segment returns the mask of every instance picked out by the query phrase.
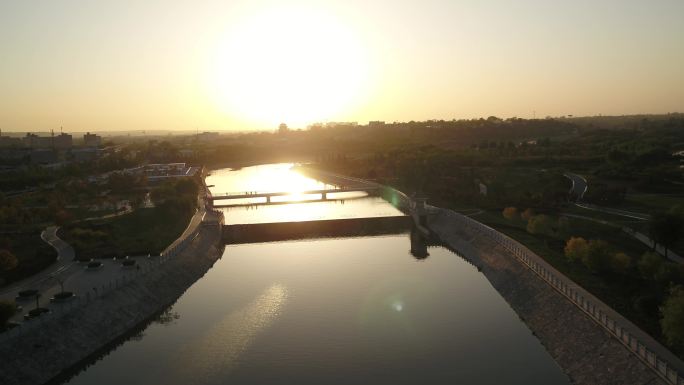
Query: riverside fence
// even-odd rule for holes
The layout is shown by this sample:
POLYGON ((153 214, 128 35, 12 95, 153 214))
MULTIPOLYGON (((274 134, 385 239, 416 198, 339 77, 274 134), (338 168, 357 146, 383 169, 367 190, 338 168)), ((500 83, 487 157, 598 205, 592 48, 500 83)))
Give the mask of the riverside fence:
POLYGON ((432 207, 432 211, 438 210, 456 220, 468 229, 485 236, 504 248, 511 253, 521 262, 575 305, 621 343, 639 359, 668 383, 676 385, 684 385, 684 363, 666 348, 611 308, 566 277, 533 252, 515 240, 491 228, 464 215, 445 209, 439 209, 432 207))

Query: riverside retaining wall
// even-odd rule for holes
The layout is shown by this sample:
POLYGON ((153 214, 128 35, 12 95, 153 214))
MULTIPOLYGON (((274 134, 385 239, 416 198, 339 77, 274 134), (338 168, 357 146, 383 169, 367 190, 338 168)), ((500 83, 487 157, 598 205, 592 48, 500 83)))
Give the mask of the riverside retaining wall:
POLYGON ((514 240, 478 222, 449 210, 435 208, 429 220, 429 227, 444 242, 473 261, 532 331, 575 384, 684 384, 677 365, 681 365, 681 361, 656 341, 590 294, 554 269, 539 257, 514 240))
POLYGON ((162 256, 159 264, 129 280, 111 282, 95 295, 82 296, 76 303, 63 305, 71 308, 32 320, 6 336, 0 342, 0 382, 4 385, 28 385, 55 382, 66 377, 115 345, 129 335, 130 331, 143 326, 178 299, 194 282, 201 278, 222 254, 220 225, 202 226, 162 256))
MULTIPOLYGON (((538 338, 574 383, 581 384, 661 384, 684 385, 684 363, 663 346, 601 301, 563 275, 523 245, 501 233, 468 217, 449 210, 429 206, 428 227, 444 244, 461 255, 480 270, 538 338)), ((376 183, 303 167, 299 171, 326 182, 343 184, 352 182, 380 186, 376 183)), ((386 186, 384 198, 402 209, 414 207, 412 199, 399 191, 386 186)))

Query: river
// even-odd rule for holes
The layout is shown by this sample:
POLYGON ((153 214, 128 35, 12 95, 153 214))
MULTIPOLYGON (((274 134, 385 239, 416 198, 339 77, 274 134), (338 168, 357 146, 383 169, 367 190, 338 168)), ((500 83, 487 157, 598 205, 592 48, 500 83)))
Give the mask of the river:
MULTIPOLYGON (((410 253, 409 233, 383 236, 228 245, 221 260, 154 323, 67 382, 71 384, 351 384, 565 384, 569 382, 553 359, 481 273, 459 256, 442 247, 430 247, 428 259, 415 259, 410 253)), ((393 206, 374 197, 352 194, 343 201, 285 204, 254 207, 248 206, 225 208, 227 224, 400 215, 393 206)), ((206 180, 214 193, 257 191, 304 191, 325 186, 290 171, 290 165, 279 164, 216 171, 206 180)), ((292 199, 309 199, 297 195, 292 199)))

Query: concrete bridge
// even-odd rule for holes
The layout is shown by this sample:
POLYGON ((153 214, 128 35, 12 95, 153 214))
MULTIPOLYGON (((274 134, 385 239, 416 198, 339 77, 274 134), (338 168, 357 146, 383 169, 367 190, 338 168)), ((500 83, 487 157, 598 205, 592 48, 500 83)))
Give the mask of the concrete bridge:
MULTIPOLYGON (((213 195, 207 198, 213 202, 220 200, 253 199, 251 198, 266 198, 266 204, 271 203, 271 198, 274 197, 296 195, 320 195, 322 200, 328 200, 328 194, 331 194, 353 192, 369 192, 382 189, 382 186, 359 186, 357 187, 345 187, 334 189, 322 189, 302 191, 292 192, 293 191, 273 192, 237 193, 211 194, 213 195)), ((257 205, 260 203, 254 203, 251 205, 257 205)))

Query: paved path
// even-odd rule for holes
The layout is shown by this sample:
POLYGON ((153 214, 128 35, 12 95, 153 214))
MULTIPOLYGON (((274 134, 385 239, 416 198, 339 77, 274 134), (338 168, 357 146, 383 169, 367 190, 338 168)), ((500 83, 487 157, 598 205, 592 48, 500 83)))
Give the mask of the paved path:
POLYGON ((57 237, 58 226, 49 226, 41 233, 41 237, 44 241, 52 246, 57 251, 58 255, 56 261, 40 272, 32 276, 16 282, 0 291, 0 298, 4 299, 10 297, 13 299, 17 292, 24 289, 36 289, 45 285, 46 281, 52 280, 52 276, 63 273, 71 268, 75 264, 74 260, 75 254, 72 247, 57 237))
POLYGON ((642 220, 649 220, 650 216, 649 214, 633 212, 600 206, 590 204, 582 203, 575 203, 576 206, 582 208, 589 210, 597 211, 609 214, 626 217, 628 218, 642 220))
MULTIPOLYGON (((41 294, 40 306, 47 306, 50 297, 61 291, 60 280, 66 291, 71 291, 79 295, 93 290, 103 284, 125 275, 134 274, 136 269, 123 268, 120 260, 110 259, 99 260, 104 265, 95 271, 87 270, 85 264, 76 262, 74 248, 57 236, 58 226, 50 226, 41 234, 41 238, 58 252, 57 260, 51 265, 37 274, 16 283, 0 291, 0 299, 14 301, 18 292, 27 289, 37 289, 41 294)), ((167 248, 167 250, 177 245, 180 240, 197 229, 205 214, 203 197, 201 197, 198 211, 194 214, 182 235, 167 248)), ((27 310, 35 306, 35 300, 18 301, 18 305, 24 308, 12 317, 12 321, 20 321, 27 310)), ((141 267, 153 262, 144 256, 132 258, 137 260, 141 267)))
POLYGON ((579 175, 571 173, 565 173, 564 176, 570 179, 572 183, 571 191, 570 192, 576 197, 576 201, 581 201, 588 188, 588 185, 586 179, 579 175))
POLYGON ((588 184, 585 178, 579 175, 571 173, 566 173, 563 175, 572 181, 572 186, 570 192, 576 197, 575 201, 575 205, 581 208, 630 218, 642 220, 649 220, 650 216, 649 214, 633 212, 590 204, 584 203, 581 202, 588 189, 588 184))

